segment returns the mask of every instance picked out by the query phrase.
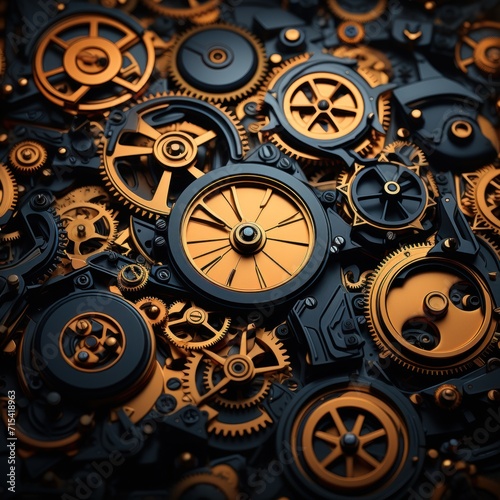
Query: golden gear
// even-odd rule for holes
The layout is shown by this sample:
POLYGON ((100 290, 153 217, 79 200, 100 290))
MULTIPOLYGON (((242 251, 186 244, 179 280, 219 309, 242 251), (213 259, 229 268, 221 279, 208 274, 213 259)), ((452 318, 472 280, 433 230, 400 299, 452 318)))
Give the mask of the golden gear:
POLYGON ((168 309, 165 303, 161 299, 154 297, 143 297, 135 302, 135 306, 140 312, 144 314, 145 318, 152 327, 158 327, 163 325, 167 321, 168 315, 168 309))
POLYGON ((168 67, 168 73, 177 87, 196 97, 218 103, 223 103, 246 97, 257 89, 261 85, 267 71, 267 60, 264 46, 252 33, 241 27, 220 23, 207 26, 200 26, 192 28, 179 36, 171 50, 170 63, 168 67), (229 72, 231 63, 239 56, 230 51, 236 47, 228 47, 222 43, 227 37, 224 32, 230 35, 236 34, 245 43, 244 48, 250 52, 247 56, 249 66, 248 70, 250 74, 243 75, 237 87, 229 89, 221 83, 222 78, 234 77, 233 72, 229 72), (219 92, 213 91, 202 85, 208 85, 206 75, 198 81, 198 86, 192 83, 196 71, 202 71, 205 67, 215 75, 217 71, 224 72, 219 77, 216 86, 224 87, 219 92), (196 64, 185 68, 183 73, 179 58, 184 50, 197 55, 196 64), (206 41, 202 38, 204 34, 220 31, 216 39, 206 41), (196 43, 196 38, 200 38, 200 42, 196 43), (250 64, 253 57, 255 64, 250 64), (189 46, 192 39, 193 46, 189 46))
POLYGON ((70 258, 83 256, 87 258, 98 253, 109 249, 116 236, 118 223, 115 219, 117 216, 100 204, 92 203, 77 202, 58 209, 56 209, 65 230, 67 231, 68 245, 66 249, 66 253, 70 258))
POLYGON ((372 270, 368 270, 361 273, 357 281, 353 281, 353 276, 352 272, 348 272, 343 275, 343 283, 347 290, 355 292, 362 290, 367 286, 368 279, 373 272, 372 270))
POLYGON ((215 345, 222 339, 229 329, 231 321, 229 317, 225 317, 222 313, 214 311, 208 311, 195 305, 193 301, 178 301, 170 305, 168 309, 168 321, 164 327, 164 333, 171 343, 175 346, 181 349, 192 350, 201 350, 209 348, 215 345))
POLYGON ((188 19, 194 22, 199 19, 211 13, 215 14, 216 12, 218 18, 219 11, 218 7, 222 1, 218 0, 207 0, 203 1, 199 0, 177 0, 173 2, 170 0, 142 0, 145 6, 147 7, 157 14, 175 19, 188 19))
POLYGON ((195 473, 187 475, 176 484, 171 493, 171 500, 178 500, 190 498, 190 491, 195 489, 201 485, 204 489, 208 486, 212 489, 217 490, 217 497, 226 500, 233 500, 239 496, 238 484, 239 480, 237 473, 233 468, 227 465, 218 465, 213 467, 210 473, 195 473))
POLYGON ((411 162, 411 166, 422 167, 428 167, 429 165, 426 155, 420 148, 413 143, 404 141, 395 141, 385 146, 381 154, 388 162, 402 164, 408 166, 404 160, 407 159, 411 162))
POLYGON ((348 173, 343 168, 343 164, 340 162, 332 162, 332 164, 321 168, 320 166, 314 167, 309 166, 304 169, 304 172, 308 178, 310 185, 318 190, 323 191, 335 190, 338 186, 346 183, 348 178, 348 173))
POLYGON ((40 169, 45 165, 47 158, 47 152, 44 146, 38 142, 30 140, 26 140, 18 143, 12 147, 9 153, 9 164, 20 173, 24 175, 29 175, 40 169))
POLYGON ((108 194, 102 186, 85 186, 83 187, 77 188, 71 191, 67 194, 57 199, 55 205, 58 210, 74 204, 81 203, 91 203, 105 206, 109 204, 110 198, 108 194))
POLYGON ((140 291, 145 287, 149 278, 149 270, 141 264, 133 263, 126 265, 119 270, 117 277, 117 285, 121 291, 133 293, 140 291))
POLYGON ((256 329, 253 323, 236 336, 218 353, 205 349, 201 352, 193 352, 187 360, 183 381, 184 392, 190 401, 209 413, 208 431, 217 434, 236 436, 242 436, 263 428, 272 421, 267 411, 257 404, 267 394, 269 381, 281 382, 290 376, 290 368, 288 356, 281 342, 270 332, 263 329, 256 329), (251 416, 249 421, 231 423, 217 417, 224 408, 231 409, 231 413, 245 419, 247 415, 251 416), (205 380, 202 388, 198 383, 200 376, 205 380), (255 410, 248 414, 249 407, 255 410), (251 385, 255 383, 259 380, 257 387, 251 385), (206 364, 214 366, 207 368, 206 364))
POLYGON ((154 35, 150 32, 139 34, 129 27, 111 17, 94 14, 78 14, 66 18, 52 25, 40 39, 33 60, 33 73, 35 82, 39 90, 48 100, 72 114, 103 111, 123 103, 140 94, 144 89, 154 69, 155 59, 154 35), (136 48, 145 53, 142 60, 137 60, 133 53, 136 48), (47 61, 51 61, 52 65, 48 68, 47 61), (81 30, 87 31, 85 37, 81 30), (54 58, 46 57, 51 54, 54 58), (58 62, 54 63, 55 56, 58 62))
POLYGON ((392 478, 396 478, 408 457, 408 430, 401 417, 393 407, 378 397, 370 393, 370 389, 356 385, 352 391, 347 388, 338 391, 339 395, 322 402, 315 400, 302 410, 294 423, 291 446, 295 457, 295 463, 300 464, 301 460, 297 455, 297 449, 302 450, 303 460, 313 478, 332 491, 342 491, 354 494, 356 490, 373 488, 381 484, 387 484, 392 478))
POLYGON ((500 234, 500 168, 491 165, 473 172, 461 174, 466 184, 464 204, 471 207, 474 217, 471 227, 474 232, 486 231, 500 234))
POLYGON ((361 23, 368 23, 380 17, 384 12, 387 6, 387 0, 372 0, 368 2, 368 9, 363 4, 364 9, 360 11, 355 10, 357 2, 346 2, 346 0, 328 0, 328 6, 333 14, 344 21, 355 21, 361 23), (355 7, 351 11, 349 7, 355 7))
POLYGON ((339 39, 342 43, 349 44, 358 44, 362 42, 365 36, 365 32, 364 28, 362 24, 354 21, 344 21, 339 24, 337 28, 337 34, 339 39))
MULTIPOLYGON (((187 93, 173 92, 148 97, 138 102, 140 104, 148 102, 153 103, 137 115, 137 131, 123 131, 117 141, 112 154, 106 152, 106 139, 101 145, 101 154, 102 160, 101 173, 107 188, 118 200, 143 216, 154 217, 169 215, 174 198, 174 181, 186 176, 192 181, 210 170, 211 150, 216 147, 216 141, 220 139, 215 131, 187 121, 174 123, 161 127, 154 127, 147 123, 143 116, 166 107, 162 104, 154 106, 155 99, 165 97, 189 97, 187 93), (130 174, 130 179, 118 168, 117 163, 131 157, 137 159, 137 166, 130 174), (148 167, 148 161, 156 162, 163 170, 157 185, 153 183, 148 167), (198 154, 201 147, 208 148, 204 164, 199 163, 198 154), (141 139, 129 139, 130 135, 141 135, 141 139)), ((239 135, 244 153, 249 150, 248 141, 244 129, 232 112, 215 103, 210 104, 220 110, 227 116, 239 135)))
POLYGON ((0 218, 7 214, 10 211, 14 210, 18 200, 18 187, 15 179, 9 168, 0 162, 0 218))
POLYGON ((20 231, 17 230, 11 233, 3 234, 0 233, 0 242, 5 243, 7 243, 15 241, 20 239, 21 235, 20 231))
POLYGON ((500 76, 500 23, 488 21, 480 21, 472 24, 465 30, 455 48, 455 61, 458 67, 462 72, 467 74, 471 65, 475 66, 484 74, 496 78, 500 76))
POLYGON ((498 339, 497 322, 494 318, 493 303, 483 279, 473 270, 456 261, 429 256, 430 245, 403 247, 391 254, 382 262, 369 279, 366 295, 366 314, 370 331, 384 358, 388 356, 406 368, 430 375, 448 374, 462 371, 473 365, 482 366, 486 357, 498 339))

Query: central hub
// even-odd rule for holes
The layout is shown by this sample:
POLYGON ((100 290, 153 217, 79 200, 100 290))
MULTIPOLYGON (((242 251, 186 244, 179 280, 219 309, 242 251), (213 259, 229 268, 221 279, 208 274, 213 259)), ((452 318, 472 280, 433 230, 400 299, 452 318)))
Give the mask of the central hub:
POLYGON ((250 254, 260 251, 264 246, 266 239, 265 232, 258 224, 249 222, 242 222, 234 227, 229 238, 234 249, 241 253, 250 254))
POLYGON ((224 365, 224 372, 227 378, 233 381, 238 382, 244 382, 250 380, 254 377, 254 372, 255 368, 253 363, 249 357, 242 355, 234 355, 229 357, 224 365))
POLYGON ((423 304, 425 313, 435 318, 439 318, 443 317, 446 313, 448 309, 449 303, 448 297, 441 292, 437 291, 434 291, 427 294, 424 299, 424 304, 423 304))
POLYGON ((318 106, 319 110, 324 111, 328 110, 330 106, 330 104, 327 100, 323 99, 317 103, 317 108, 318 106))
POLYGON ((206 312, 202 309, 194 307, 191 307, 187 312, 186 314, 187 322, 192 325, 198 325, 202 324, 206 321, 207 317, 207 316, 206 312))
POLYGON ((401 188, 399 184, 397 182, 393 181, 389 181, 385 183, 384 188, 384 192, 388 195, 392 196, 397 195, 401 192, 401 188))
POLYGON ((192 165, 196 159, 197 151, 197 147, 192 137, 186 133, 176 131, 165 133, 157 139, 153 147, 153 152, 156 160, 163 166, 169 168, 183 168, 192 165))
POLYGON ((355 434, 351 432, 346 432, 348 433, 343 434, 340 440, 340 444, 343 452, 346 454, 352 454, 356 452, 359 446, 359 438, 355 434))

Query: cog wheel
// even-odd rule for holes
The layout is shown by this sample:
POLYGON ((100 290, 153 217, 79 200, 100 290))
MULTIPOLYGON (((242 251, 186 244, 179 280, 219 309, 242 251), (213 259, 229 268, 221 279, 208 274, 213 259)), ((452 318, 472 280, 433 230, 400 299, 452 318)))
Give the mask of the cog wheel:
POLYGON ((461 174, 466 183, 465 198, 466 203, 470 205, 474 214, 474 219, 471 225, 473 231, 478 232, 485 231, 500 234, 500 169, 491 165, 473 172, 461 174))
POLYGON ((429 165, 427 158, 423 151, 413 143, 404 141, 396 141, 385 146, 379 159, 388 161, 392 163, 398 163, 407 166, 424 167, 428 167, 429 165))
POLYGON ((384 355, 390 357, 406 368, 430 375, 438 375, 460 372, 472 366, 482 366, 487 355, 498 337, 497 322, 494 318, 493 301, 481 276, 472 269, 456 261, 426 256, 431 247, 426 245, 404 247, 387 256, 370 278, 366 295, 366 314, 370 331, 375 342, 384 355), (410 302, 405 297, 413 297, 410 302))
MULTIPOLYGON (((199 18, 205 16, 211 12, 215 11, 218 18, 218 7, 221 3, 220 0, 174 0, 142 0, 145 6, 147 7, 157 14, 175 19, 190 19, 195 21, 199 18)), ((212 22, 216 20, 214 18, 212 22)))
POLYGON ((135 302, 135 305, 138 310, 144 314, 147 320, 152 327, 160 327, 164 325, 167 320, 168 316, 168 309, 165 303, 160 299, 156 297, 143 297, 135 302))
POLYGON ((134 106, 127 112, 125 121, 116 128, 113 136, 106 139, 102 145, 102 173, 106 186, 117 199, 143 215, 151 218, 169 215, 177 196, 195 179, 212 169, 242 159, 248 148, 248 142, 244 130, 232 113, 216 104, 209 103, 180 93, 170 93, 149 98, 134 106))
POLYGON ((264 46, 253 34, 242 28, 227 24, 213 24, 208 26, 195 27, 180 35, 172 49, 168 71, 172 79, 179 88, 194 96, 214 102, 222 103, 241 99, 254 92, 262 82, 266 73, 267 61, 264 46))
POLYGON ((344 285, 349 291, 354 292, 360 291, 364 289, 368 283, 368 279, 373 272, 371 269, 366 271, 362 272, 356 281, 353 281, 354 277, 352 271, 346 272, 343 276, 343 281, 344 285))
POLYGON ((367 23, 373 21, 382 15, 386 9, 387 5, 387 0, 357 0, 353 1, 343 0, 328 0, 328 6, 333 14, 340 19, 344 21, 353 21, 361 23, 367 23))
POLYGON ((272 382, 280 382, 289 377, 290 371, 288 357, 282 343, 268 331, 257 328, 252 324, 237 335, 220 351, 216 352, 206 349, 201 352, 194 352, 187 360, 183 381, 184 391, 191 400, 201 408, 210 407, 209 413, 215 416, 208 422, 208 431, 218 434, 235 436, 249 434, 262 428, 273 421, 266 410, 258 404, 267 394, 272 382), (227 412, 235 418, 227 418, 227 412))
POLYGON ((455 62, 459 69, 470 77, 475 80, 481 80, 489 77, 488 82, 495 79, 498 86, 500 75, 500 23, 489 21, 481 21, 472 24, 465 30, 455 48, 455 62))
POLYGON ((320 191, 334 191, 338 186, 347 183, 348 175, 344 168, 344 164, 341 162, 334 162, 330 165, 322 167, 320 166, 312 166, 304 168, 304 172, 308 178, 310 185, 320 191))
POLYGON ((143 289, 146 285, 149 278, 149 270, 141 264, 133 263, 126 265, 119 270, 117 277, 117 283, 120 290, 124 292, 134 293, 143 289))
POLYGON ((17 230, 10 233, 4 234, 0 234, 0 242, 5 243, 12 242, 20 239, 21 237, 21 231, 17 230))
POLYGON ((9 220, 17 204, 18 198, 18 188, 16 180, 8 167, 0 162, 0 228, 9 220))
POLYGON ((225 317, 222 313, 214 311, 208 311, 195 305, 193 301, 178 301, 169 306, 168 311, 168 321, 164 327, 164 332, 168 339, 178 348, 189 350, 201 350, 211 348, 222 339, 229 329, 231 321, 229 317, 225 317))
POLYGON ((66 253, 70 258, 79 257, 83 257, 87 258, 110 248, 116 236, 118 223, 115 219, 116 215, 101 205, 94 203, 80 203, 71 204, 57 210, 59 217, 68 236, 68 245, 66 249, 66 253))
POLYGON ((143 91, 153 72, 155 61, 154 34, 145 31, 132 19, 126 24, 114 18, 107 9, 103 12, 96 7, 96 12, 70 15, 51 25, 40 37, 33 57, 33 71, 35 83, 44 97, 70 114, 102 112, 136 97, 143 91))
POLYGON ((77 203, 87 203, 98 204, 106 207, 110 201, 109 195, 103 187, 95 185, 96 186, 84 186, 73 190, 56 200, 56 208, 61 209, 77 203))
POLYGON ((23 175, 30 175, 42 168, 45 164, 48 156, 46 148, 40 142, 29 140, 25 140, 14 145, 9 152, 9 163, 16 171, 23 175))
POLYGON ((338 499, 354 498, 381 499, 396 498, 402 494, 415 477, 415 462, 422 458, 423 432, 417 426, 418 418, 413 409, 400 394, 381 384, 360 380, 336 379, 309 385, 287 409, 287 418, 282 420, 278 430, 277 443, 289 443, 293 460, 289 461, 285 472, 301 498, 332 498, 332 491, 338 499))

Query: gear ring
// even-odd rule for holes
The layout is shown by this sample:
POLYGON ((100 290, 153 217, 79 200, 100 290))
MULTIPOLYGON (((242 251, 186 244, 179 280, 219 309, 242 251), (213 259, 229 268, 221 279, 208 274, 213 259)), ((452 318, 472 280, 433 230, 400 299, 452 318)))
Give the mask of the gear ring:
POLYGON ((212 11, 217 10, 221 0, 206 0, 202 2, 198 0, 194 0, 188 1, 189 7, 184 6, 182 5, 183 1, 179 0, 180 6, 174 5, 176 2, 161 0, 142 0, 145 6, 160 15, 177 19, 195 19, 200 16, 206 15, 212 11))
POLYGON ((204 27, 196 27, 180 35, 172 49, 168 71, 175 84, 181 89, 196 97, 219 103, 243 98, 253 92, 263 80, 267 67, 267 63, 264 46, 254 35, 242 28, 227 24, 217 24, 204 27), (200 78, 196 77, 197 71, 201 71, 200 78))
POLYGON ((0 227, 6 223, 10 217, 16 206, 18 198, 18 187, 15 179, 9 168, 5 165, 0 163, 0 227))
POLYGON ((404 247, 388 256, 369 278, 366 313, 371 333, 383 356, 388 356, 409 369, 432 375, 446 374, 462 371, 473 364, 482 365, 484 356, 488 353, 498 335, 496 322, 493 318, 493 303, 482 278, 471 269, 455 261, 427 256, 430 245, 404 247), (400 294, 412 297, 412 301, 401 300, 400 294))
POLYGON ((9 153, 9 162, 14 169, 24 175, 29 175, 40 169, 45 165, 47 158, 47 152, 45 148, 41 143, 35 141, 27 140, 18 143, 12 147, 9 153))
POLYGON ((387 6, 387 0, 371 0, 367 2, 360 1, 348 2, 344 0, 328 0, 328 6, 333 14, 344 21, 355 21, 361 23, 367 23, 373 21, 382 15, 387 6), (356 7, 362 8, 357 12, 356 7), (368 2, 368 6, 363 4, 368 2))

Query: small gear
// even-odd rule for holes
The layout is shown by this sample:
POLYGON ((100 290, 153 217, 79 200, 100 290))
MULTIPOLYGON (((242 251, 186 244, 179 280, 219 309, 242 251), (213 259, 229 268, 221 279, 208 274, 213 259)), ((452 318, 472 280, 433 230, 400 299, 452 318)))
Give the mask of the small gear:
POLYGON ((146 318, 152 327, 159 327, 163 325, 167 321, 168 315, 168 309, 165 303, 160 299, 156 297, 145 297, 136 301, 135 304, 136 308, 145 315, 146 318))
POLYGON ((243 28, 227 24, 212 24, 208 26, 194 27, 179 36, 172 49, 168 71, 172 79, 181 90, 189 92, 193 96, 219 103, 241 99, 249 95, 261 84, 266 72, 267 64, 264 46, 254 35, 243 28))
POLYGON ((491 165, 473 172, 461 174, 466 183, 465 198, 465 202, 471 207, 474 214, 474 219, 471 225, 474 232, 492 232, 496 234, 500 234, 500 168, 491 165))
POLYGON ((166 336, 172 344, 179 348, 189 350, 201 350, 211 348, 221 340, 230 328, 230 318, 223 315, 222 313, 214 311, 208 311, 195 305, 193 301, 178 301, 169 306, 168 311, 168 321, 164 327, 164 332, 166 336))
POLYGON ((26 175, 30 175, 40 169, 45 165, 47 158, 47 150, 41 143, 30 140, 26 140, 18 143, 11 148, 9 155, 9 162, 12 167, 21 174, 26 175))
POLYGON ((7 222, 8 219, 13 212, 17 204, 18 198, 18 187, 15 178, 8 167, 0 162, 0 227, 7 222))
POLYGON ((397 163, 407 166, 429 167, 429 164, 426 155, 418 146, 413 143, 405 141, 395 141, 385 146, 381 153, 388 162, 397 163))
POLYGON ((116 236, 118 223, 115 219, 116 215, 101 205, 94 203, 76 202, 76 203, 68 205, 57 210, 61 221, 68 235, 68 246, 65 251, 70 258, 77 257, 83 257, 87 258, 98 253, 109 249, 116 236))
POLYGON ((124 292, 134 293, 143 289, 146 285, 149 278, 149 269, 142 264, 132 263, 126 265, 119 270, 117 277, 117 283, 120 290, 124 292))
POLYGON ((370 331, 383 356, 388 356, 408 369, 431 375, 450 374, 460 372, 472 366, 483 366, 485 358, 499 337, 497 322, 494 318, 494 304, 483 279, 472 269, 456 261, 427 256, 431 245, 404 246, 387 257, 369 279, 366 295, 366 314, 370 331), (404 299, 412 296, 411 302, 404 299))
POLYGON ((212 12, 218 13, 218 7, 222 1, 218 0, 174 0, 142 0, 145 6, 157 14, 175 19, 188 19, 196 21, 200 17, 207 15, 212 12))
POLYGON ((344 21, 355 21, 361 23, 367 23, 373 21, 382 15, 387 6, 387 0, 357 0, 353 1, 343 0, 328 0, 328 5, 332 13, 337 17, 344 21))
POLYGON ((368 270, 361 273, 357 280, 353 282, 353 273, 349 271, 343 275, 343 281, 344 285, 349 291, 354 292, 362 290, 366 287, 368 282, 368 278, 370 277, 373 272, 372 270, 368 270))
POLYGON ((5 243, 12 242, 20 239, 21 235, 20 231, 17 230, 10 233, 4 234, 0 234, 0 242, 5 243))

